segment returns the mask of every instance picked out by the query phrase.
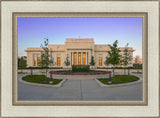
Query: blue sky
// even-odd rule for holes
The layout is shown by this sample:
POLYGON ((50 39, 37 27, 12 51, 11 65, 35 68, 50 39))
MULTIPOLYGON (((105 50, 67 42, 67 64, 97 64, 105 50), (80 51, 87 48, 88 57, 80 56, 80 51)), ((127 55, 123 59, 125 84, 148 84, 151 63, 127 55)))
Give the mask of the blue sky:
POLYGON ((113 44, 114 40, 118 40, 118 45, 119 47, 123 47, 128 43, 129 43, 129 47, 133 47, 133 49, 137 51, 134 52, 134 56, 139 55, 141 58, 142 52, 142 18, 18 18, 18 56, 23 56, 27 54, 24 50, 25 50, 29 47, 40 47, 40 44, 43 43, 44 39, 47 38, 49 39, 49 44, 64 44, 66 38, 78 38, 79 36, 82 38, 94 38, 95 45, 96 44, 113 44))

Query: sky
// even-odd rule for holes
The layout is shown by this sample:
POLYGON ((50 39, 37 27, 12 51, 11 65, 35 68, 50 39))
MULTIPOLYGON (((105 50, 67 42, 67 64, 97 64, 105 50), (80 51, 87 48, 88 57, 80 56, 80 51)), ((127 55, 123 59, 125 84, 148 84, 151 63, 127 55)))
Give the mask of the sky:
POLYGON ((95 45, 96 44, 113 44, 114 40, 118 40, 118 47, 125 47, 126 44, 129 43, 129 47, 133 47, 134 51, 133 56, 140 56, 142 59, 142 18, 18 18, 18 56, 26 56, 26 52, 23 50, 25 50, 29 47, 40 47, 40 45, 44 43, 45 38, 49 38, 49 44, 64 44, 66 38, 80 38, 90 38, 94 38, 95 45))

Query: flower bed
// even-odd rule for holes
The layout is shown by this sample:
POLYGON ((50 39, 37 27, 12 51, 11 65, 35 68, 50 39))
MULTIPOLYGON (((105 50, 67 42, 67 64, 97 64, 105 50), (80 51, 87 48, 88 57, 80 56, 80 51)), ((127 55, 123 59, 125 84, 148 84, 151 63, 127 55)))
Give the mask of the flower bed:
POLYGON ((105 74, 109 74, 110 71, 104 71, 92 70, 88 72, 73 72, 70 70, 61 70, 57 71, 51 71, 48 73, 53 74, 66 75, 94 75, 105 74))

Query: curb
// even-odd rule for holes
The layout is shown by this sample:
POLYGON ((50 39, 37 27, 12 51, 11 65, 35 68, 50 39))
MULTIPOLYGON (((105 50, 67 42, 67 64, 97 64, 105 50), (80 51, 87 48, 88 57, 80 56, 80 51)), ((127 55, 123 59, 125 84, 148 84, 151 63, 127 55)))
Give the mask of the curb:
MULTIPOLYGON (((142 77, 136 76, 139 77, 139 80, 137 81, 132 82, 128 83, 120 84, 112 85, 108 85, 104 84, 97 79, 99 78, 95 79, 95 80, 100 87, 115 87, 126 86, 139 83, 142 82, 142 77)), ((135 76, 137 75, 133 75, 135 76)))
POLYGON ((30 85, 36 86, 49 87, 61 87, 67 79, 63 79, 60 83, 56 85, 52 85, 42 84, 35 83, 27 82, 21 79, 25 76, 27 76, 25 75, 23 76, 21 76, 18 80, 19 82, 30 85))

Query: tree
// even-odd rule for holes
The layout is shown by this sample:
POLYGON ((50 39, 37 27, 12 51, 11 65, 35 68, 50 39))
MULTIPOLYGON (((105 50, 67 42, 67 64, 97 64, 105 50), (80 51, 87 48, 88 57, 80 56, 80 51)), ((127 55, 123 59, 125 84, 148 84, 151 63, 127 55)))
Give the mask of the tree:
POLYGON ((93 67, 95 65, 94 56, 91 56, 91 60, 90 65, 93 67))
POLYGON ((67 56, 65 62, 64 62, 67 67, 71 64, 70 63, 69 58, 67 53, 67 56))
MULTIPOLYGON (((108 56, 106 56, 106 61, 105 59, 104 63, 107 67, 110 63, 110 61, 108 56)), ((108 70, 108 69, 107 68, 107 70, 108 70)))
POLYGON ((139 71, 138 68, 139 70, 139 65, 140 57, 138 56, 136 56, 134 62, 134 64, 137 70, 138 73, 139 71))
POLYGON ((120 51, 117 47, 118 41, 116 40, 111 47, 111 45, 108 46, 110 47, 110 51, 108 51, 109 58, 108 56, 109 63, 113 65, 113 78, 115 74, 114 73, 115 65, 116 65, 120 63, 120 59, 121 55, 120 54, 119 55, 120 51))
MULTIPOLYGON (((127 67, 130 63, 131 65, 132 55, 131 57, 129 50, 128 52, 128 47, 129 43, 127 43, 125 47, 123 56, 121 57, 123 58, 122 61, 124 66, 127 67)), ((128 69, 128 76, 129 74, 129 67, 128 69)), ((124 75, 125 73, 125 68, 124 70, 124 75)))
POLYGON ((18 59, 18 63, 19 67, 21 70, 21 72, 23 72, 22 69, 26 67, 27 66, 26 61, 24 58, 25 57, 22 57, 18 59))
POLYGON ((54 62, 50 59, 50 58, 48 46, 48 42, 49 42, 47 38, 46 38, 44 42, 44 46, 42 43, 40 47, 42 47, 43 51, 41 54, 41 58, 40 63, 41 67, 44 67, 46 70, 46 78, 47 76, 47 69, 50 67, 48 66, 54 62))
POLYGON ((29 69, 31 70, 30 73, 31 77, 33 74, 33 67, 30 66, 29 69))

